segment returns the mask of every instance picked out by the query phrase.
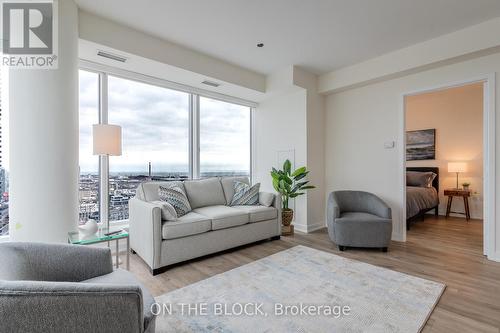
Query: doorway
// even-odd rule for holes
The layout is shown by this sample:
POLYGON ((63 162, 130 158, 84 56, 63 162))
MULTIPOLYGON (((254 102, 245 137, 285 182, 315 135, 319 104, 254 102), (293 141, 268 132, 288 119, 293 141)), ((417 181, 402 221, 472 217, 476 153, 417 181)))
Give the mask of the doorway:
POLYGON ((405 94, 403 98, 403 148, 401 152, 403 175, 403 216, 401 229, 405 236, 421 223, 439 222, 442 226, 449 222, 450 226, 454 223, 469 223, 481 228, 483 235, 483 254, 488 255, 489 244, 492 243, 495 208, 494 187, 495 173, 494 166, 495 147, 494 107, 491 98, 495 78, 489 76, 481 79, 466 81, 405 94))

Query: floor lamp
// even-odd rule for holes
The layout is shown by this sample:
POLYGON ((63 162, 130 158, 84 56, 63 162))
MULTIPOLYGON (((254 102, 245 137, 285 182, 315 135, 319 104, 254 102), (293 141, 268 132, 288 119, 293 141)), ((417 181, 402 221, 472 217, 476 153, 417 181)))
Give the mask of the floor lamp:
POLYGON ((122 155, 122 135, 120 126, 107 124, 97 124, 93 126, 93 154, 100 156, 101 167, 100 168, 101 172, 99 192, 100 198, 100 219, 103 226, 105 225, 109 233, 109 199, 108 201, 109 193, 109 156, 118 156, 122 155))

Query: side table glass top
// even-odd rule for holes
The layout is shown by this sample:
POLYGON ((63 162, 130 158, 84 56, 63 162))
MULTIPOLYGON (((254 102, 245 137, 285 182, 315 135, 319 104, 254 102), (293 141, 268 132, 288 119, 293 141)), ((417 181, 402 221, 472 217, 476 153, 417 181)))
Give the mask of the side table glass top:
POLYGON ((128 237, 128 228, 110 227, 109 229, 111 233, 112 232, 121 230, 122 232, 107 236, 105 235, 108 231, 108 228, 100 228, 97 233, 89 236, 85 236, 81 235, 78 231, 70 232, 68 234, 68 242, 71 244, 78 244, 82 245, 91 244, 120 239, 128 237))

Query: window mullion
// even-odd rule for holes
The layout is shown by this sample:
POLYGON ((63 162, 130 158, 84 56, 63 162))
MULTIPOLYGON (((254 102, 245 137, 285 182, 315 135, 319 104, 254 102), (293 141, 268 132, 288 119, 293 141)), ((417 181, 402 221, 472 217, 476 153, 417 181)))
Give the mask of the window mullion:
POLYGON ((190 175, 192 179, 200 178, 200 156, 199 117, 199 95, 195 94, 191 94, 190 97, 190 175))
MULTIPOLYGON (((107 227, 109 219, 109 156, 99 156, 99 177, 100 181, 99 188, 99 202, 100 222, 107 227)), ((108 124, 108 75, 105 73, 99 73, 99 124, 108 124)))

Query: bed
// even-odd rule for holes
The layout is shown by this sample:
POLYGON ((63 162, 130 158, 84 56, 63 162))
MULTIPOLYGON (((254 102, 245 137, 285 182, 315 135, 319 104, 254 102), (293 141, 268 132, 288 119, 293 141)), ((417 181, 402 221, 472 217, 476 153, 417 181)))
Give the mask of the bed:
MULTIPOLYGON (((408 172, 416 173, 427 173, 431 172, 437 175, 435 177, 432 181, 431 186, 416 186, 416 184, 408 183, 412 185, 406 187, 406 215, 407 219, 406 224, 408 231, 413 222, 421 220, 423 221, 426 213, 433 210, 436 216, 438 215, 439 195, 439 168, 435 167, 406 167, 407 176, 408 172)), ((408 175, 406 180, 408 181, 408 175)))

